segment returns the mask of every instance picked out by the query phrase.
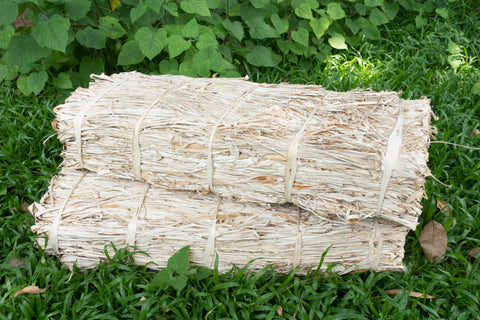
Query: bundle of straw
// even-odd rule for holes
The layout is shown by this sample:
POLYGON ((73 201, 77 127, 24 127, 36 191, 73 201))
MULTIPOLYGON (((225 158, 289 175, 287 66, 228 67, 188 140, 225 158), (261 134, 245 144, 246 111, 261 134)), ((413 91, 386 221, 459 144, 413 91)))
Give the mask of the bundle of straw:
POLYGON ((36 220, 33 230, 39 234, 38 243, 43 247, 48 237, 47 253, 59 255, 61 261, 68 265, 76 264, 81 269, 95 267, 98 262, 105 259, 104 246, 113 242, 117 248, 128 246, 133 246, 149 255, 134 254, 136 264, 156 263, 147 265, 151 268, 165 268, 169 257, 177 250, 187 245, 191 246, 191 264, 213 267, 216 252, 218 253, 220 273, 227 271, 234 265, 243 265, 255 258, 261 258, 252 263, 249 270, 257 270, 268 264, 274 264, 275 269, 282 272, 289 271, 291 267, 298 266, 297 274, 304 274, 311 268, 317 267, 325 251, 329 248, 321 269, 325 269, 328 263, 337 263, 333 270, 343 273, 359 270, 402 270, 403 248, 408 227, 374 218, 364 220, 354 224, 333 218, 328 221, 292 205, 265 204, 254 202, 237 202, 210 194, 206 195, 185 191, 172 191, 142 182, 104 177, 91 172, 64 168, 60 174, 53 179, 49 190, 39 202, 29 207, 36 220))
MULTIPOLYGON (((333 92, 314 85, 258 84, 239 79, 196 79, 180 76, 151 76, 131 72, 110 76, 98 75, 88 89, 77 89, 65 103, 55 108, 57 114, 54 125, 64 146, 64 166, 86 169, 112 177, 141 180, 167 189, 209 191, 241 201, 280 203, 290 202, 327 220, 355 222, 373 217, 381 217, 415 230, 421 210, 420 201, 424 194, 424 180, 429 171, 426 165, 430 135, 430 104, 428 99, 401 100, 397 93, 363 91, 333 92)), ((311 218, 323 227, 324 220, 311 218)))

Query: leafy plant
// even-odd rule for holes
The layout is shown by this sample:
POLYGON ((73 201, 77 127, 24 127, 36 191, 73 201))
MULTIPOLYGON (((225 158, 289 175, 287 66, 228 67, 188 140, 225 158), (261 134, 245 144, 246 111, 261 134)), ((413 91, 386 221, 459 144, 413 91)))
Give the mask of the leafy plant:
MULTIPOLYGON (((408 28, 424 28, 430 15, 439 15, 447 20, 450 16, 446 8, 435 8, 433 0, 421 3, 411 0, 352 0, 346 1, 318 0, 253 0, 242 2, 235 0, 129 0, 119 1, 95 0, 0 0, 0 5, 3 9, 0 16, 0 80, 15 81, 18 89, 25 95, 41 93, 47 83, 52 83, 59 91, 87 85, 90 73, 115 72, 135 68, 148 73, 168 73, 207 77, 217 72, 220 76, 239 76, 244 66, 265 67, 275 67, 286 57, 293 62, 305 57, 322 60, 334 50, 345 50, 366 40, 375 41, 381 39, 380 28, 395 20, 402 9, 413 16, 408 28)), ((451 64, 458 63, 452 58, 451 64)))

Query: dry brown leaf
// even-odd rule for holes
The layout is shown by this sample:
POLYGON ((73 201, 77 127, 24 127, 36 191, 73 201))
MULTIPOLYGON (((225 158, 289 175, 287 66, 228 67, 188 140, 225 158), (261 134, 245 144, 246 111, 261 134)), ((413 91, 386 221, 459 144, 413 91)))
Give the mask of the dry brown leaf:
POLYGON ((25 258, 19 258, 13 257, 13 259, 12 257, 8 263, 8 265, 13 267, 24 268, 25 266, 25 258))
POLYGON ((442 260, 446 252, 447 246, 447 234, 442 224, 436 221, 432 220, 424 227, 419 238, 419 241, 422 248, 425 256, 430 263, 437 262, 442 260))
POLYGON ((438 209, 448 215, 450 214, 450 209, 447 202, 442 200, 437 200, 437 201, 436 205, 438 209))
POLYGON ((480 134, 480 130, 477 128, 475 128, 475 130, 474 128, 470 134, 470 137, 473 138, 480 134))
POLYGON ((139 301, 143 301, 147 299, 145 296, 142 296, 139 301))
MULTIPOLYGON (((417 298, 421 298, 434 299, 435 297, 431 295, 425 294, 418 292, 413 291, 409 293, 409 296, 417 298)), ((390 290, 385 290, 385 293, 389 295, 395 295, 400 293, 404 291, 403 289, 394 289, 390 290)))
POLYGON ((478 254, 480 251, 480 247, 478 247, 473 249, 467 254, 470 256, 474 258, 477 258, 478 254))
POLYGON ((28 207, 31 205, 27 204, 29 203, 23 202, 21 206, 21 210, 24 212, 29 212, 28 207))
POLYGON ((14 293, 14 297, 17 297, 18 295, 25 294, 37 294, 45 292, 48 288, 48 285, 46 288, 42 289, 37 286, 28 286, 14 293))
POLYGON ((283 309, 281 305, 278 305, 277 310, 276 309, 277 314, 279 317, 283 317, 283 309))

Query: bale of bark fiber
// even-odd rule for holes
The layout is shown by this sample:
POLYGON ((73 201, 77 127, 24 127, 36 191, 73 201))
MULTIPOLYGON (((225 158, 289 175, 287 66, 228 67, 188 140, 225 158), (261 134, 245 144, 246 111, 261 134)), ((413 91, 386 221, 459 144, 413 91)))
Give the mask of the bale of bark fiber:
POLYGON ((323 218, 355 222, 373 217, 380 217, 414 229, 421 211, 420 202, 424 194, 424 181, 429 172, 427 162, 431 130, 430 123, 431 108, 429 99, 402 100, 396 92, 377 92, 357 90, 346 92, 332 92, 315 85, 261 84, 238 79, 221 78, 203 79, 167 75, 159 76, 131 72, 105 76, 96 76, 88 89, 78 88, 63 104, 55 108, 56 118, 53 124, 64 147, 65 166, 92 170, 102 175, 143 181, 174 190, 209 192, 243 201, 275 203, 292 203, 323 218))

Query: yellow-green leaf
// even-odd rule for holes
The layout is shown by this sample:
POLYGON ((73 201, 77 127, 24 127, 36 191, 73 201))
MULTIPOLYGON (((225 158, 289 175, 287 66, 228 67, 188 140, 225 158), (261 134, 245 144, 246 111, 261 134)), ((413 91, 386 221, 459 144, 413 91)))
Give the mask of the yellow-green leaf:
POLYGON ((328 40, 329 43, 333 48, 338 49, 346 49, 348 48, 345 42, 345 40, 344 36, 338 33, 334 33, 328 40))

